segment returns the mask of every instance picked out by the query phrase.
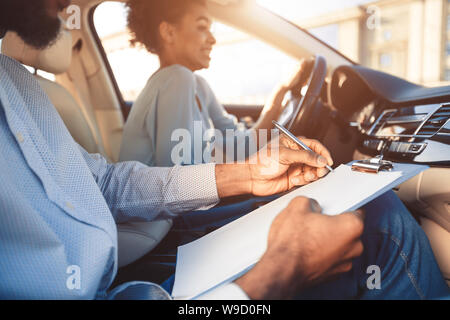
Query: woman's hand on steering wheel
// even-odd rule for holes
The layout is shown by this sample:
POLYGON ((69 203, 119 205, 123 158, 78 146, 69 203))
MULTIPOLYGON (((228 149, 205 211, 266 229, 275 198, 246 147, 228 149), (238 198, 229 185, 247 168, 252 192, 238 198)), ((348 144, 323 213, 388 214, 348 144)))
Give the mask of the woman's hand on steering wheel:
MULTIPOLYGON (((272 120, 278 119, 281 124, 280 118, 284 117, 282 116, 287 111, 283 102, 287 93, 290 91, 293 93, 292 96, 301 96, 300 92, 303 86, 309 83, 314 69, 315 60, 314 59, 302 59, 292 75, 285 81, 279 84, 275 89, 268 100, 261 113, 261 115, 257 122, 252 128, 256 130, 261 129, 273 129, 272 120)), ((293 110, 289 112, 287 119, 291 119, 295 110, 293 107, 293 110)), ((287 125, 283 121, 282 125, 287 125)))
POLYGON ((295 70, 286 80, 282 85, 283 88, 288 91, 292 90, 292 89, 298 85, 302 77, 303 74, 304 76, 304 71, 306 67, 306 63, 305 59, 302 59, 298 66, 295 70))
POLYGON ((306 83, 306 81, 308 78, 308 72, 307 72, 311 65, 312 61, 309 59, 302 59, 299 63, 298 67, 295 70, 291 75, 282 85, 282 87, 286 89, 287 91, 291 91, 294 89, 303 87, 306 83))
POLYGON ((308 135, 308 131, 315 126, 310 124, 314 122, 312 118, 314 109, 321 93, 327 72, 327 64, 325 59, 318 54, 311 59, 302 60, 299 69, 290 80, 285 84, 290 87, 291 95, 279 117, 278 122, 289 130, 299 133, 303 135, 308 135), (306 92, 301 92, 304 86, 308 86, 306 92))

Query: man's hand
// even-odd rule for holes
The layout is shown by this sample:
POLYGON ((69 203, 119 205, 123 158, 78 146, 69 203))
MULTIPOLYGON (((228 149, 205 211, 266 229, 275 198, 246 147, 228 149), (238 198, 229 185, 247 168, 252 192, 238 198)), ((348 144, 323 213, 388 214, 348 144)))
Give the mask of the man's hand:
POLYGON ((311 148, 314 152, 307 151, 302 149, 296 144, 284 136, 280 136, 279 148, 268 144, 267 149, 263 149, 259 152, 249 159, 249 164, 250 178, 252 182, 251 194, 258 196, 265 196, 275 194, 289 190, 296 186, 301 186, 312 182, 326 175, 328 172, 324 165, 332 165, 333 161, 329 152, 321 143, 315 140, 300 138, 307 146, 311 148))
POLYGON ((333 165, 333 161, 329 151, 319 142, 315 140, 300 138, 307 146, 311 148, 314 152, 303 150, 299 146, 281 135, 278 144, 275 140, 248 159, 246 164, 225 164, 216 166, 216 179, 219 196, 222 198, 229 196, 234 196, 244 194, 252 194, 256 196, 266 196, 280 193, 291 189, 296 186, 301 186, 312 182, 326 175, 328 172, 324 165, 333 165))
POLYGON ((277 216, 272 225, 269 235, 267 251, 258 264, 248 273, 235 282, 253 299, 281 299, 292 298, 294 294, 309 286, 316 284, 332 276, 351 270, 353 259, 362 254, 363 246, 359 238, 363 231, 363 221, 361 211, 347 213, 337 216, 328 216, 320 214, 320 208, 316 201, 300 197, 293 200, 285 210, 277 216))

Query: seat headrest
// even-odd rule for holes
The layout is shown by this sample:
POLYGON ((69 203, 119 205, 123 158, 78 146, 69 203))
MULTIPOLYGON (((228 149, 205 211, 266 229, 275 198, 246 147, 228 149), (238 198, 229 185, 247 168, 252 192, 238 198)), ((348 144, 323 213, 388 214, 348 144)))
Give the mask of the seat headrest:
POLYGON ((72 37, 71 32, 62 27, 59 35, 56 41, 50 46, 44 49, 37 49, 27 44, 14 32, 7 32, 2 41, 1 50, 3 54, 16 60, 25 65, 30 66, 43 71, 55 74, 60 74, 66 72, 70 66, 72 57, 72 37))

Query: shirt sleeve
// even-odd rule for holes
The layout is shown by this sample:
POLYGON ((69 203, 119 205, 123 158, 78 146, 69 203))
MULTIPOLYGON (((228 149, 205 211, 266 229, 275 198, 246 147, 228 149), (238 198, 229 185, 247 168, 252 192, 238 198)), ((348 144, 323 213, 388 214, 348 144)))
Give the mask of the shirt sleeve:
POLYGON ((206 293, 197 298, 197 300, 250 300, 246 293, 235 283, 231 283, 222 286, 216 289, 206 293))
POLYGON ((200 86, 199 90, 202 90, 208 105, 208 111, 215 128, 221 131, 225 134, 225 131, 228 129, 245 132, 246 130, 245 125, 239 122, 235 116, 228 113, 223 106, 217 99, 213 91, 209 85, 206 80, 199 76, 197 76, 199 85, 200 86))
POLYGON ((117 223, 122 223, 136 218, 141 220, 150 221, 158 219, 171 218, 182 212, 210 208, 219 202, 215 174, 215 164, 209 164, 194 166, 177 166, 170 168, 156 168, 148 167, 138 162, 124 162, 110 165, 103 156, 97 154, 93 155, 86 152, 83 148, 79 147, 88 167, 97 183, 117 223))
MULTIPOLYGON (((197 108, 196 96, 195 92, 196 90, 194 74, 189 70, 182 68, 174 68, 168 77, 166 77, 158 92, 156 104, 155 113, 148 113, 146 120, 146 128, 150 131, 150 135, 154 134, 155 138, 155 165, 173 166, 175 164, 183 164, 183 165, 196 163, 193 148, 194 144, 194 108, 197 108), (188 143, 186 149, 189 153, 181 157, 183 161, 176 161, 172 156, 172 151, 176 152, 176 146, 181 142, 184 144, 188 143)), ((200 159, 197 163, 201 163, 202 157, 196 157, 200 159)), ((202 141, 202 136, 199 140, 202 141)))
POLYGON ((218 158, 222 157, 226 162, 243 161, 258 150, 255 149, 257 144, 256 137, 256 132, 252 129, 247 129, 244 123, 239 122, 237 118, 226 111, 222 104, 221 105, 206 80, 197 75, 199 86, 198 90, 201 91, 208 106, 208 112, 215 128, 219 130, 222 134, 223 138, 222 148, 216 148, 216 155, 223 154, 218 158), (232 144, 232 154, 227 148, 227 144, 232 144), (227 131, 231 131, 228 136, 227 131))

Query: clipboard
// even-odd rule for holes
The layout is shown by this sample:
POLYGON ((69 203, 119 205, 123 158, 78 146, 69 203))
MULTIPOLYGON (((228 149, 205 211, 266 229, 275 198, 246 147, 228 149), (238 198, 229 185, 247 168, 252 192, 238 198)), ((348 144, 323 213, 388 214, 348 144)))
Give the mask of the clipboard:
POLYGON ((175 281, 172 293, 173 299, 195 299, 220 286, 233 281, 254 266, 264 254, 271 225, 276 216, 297 196, 304 196, 317 200, 323 209, 323 214, 334 215, 349 211, 354 211, 377 197, 426 170, 428 166, 411 164, 393 163, 393 169, 380 165, 373 170, 376 174, 351 169, 353 165, 361 160, 337 167, 334 173, 330 173, 325 177, 315 182, 292 191, 273 201, 195 241, 178 248, 175 281))
POLYGON ((381 171, 391 171, 394 167, 393 163, 389 161, 385 160, 383 160, 383 156, 381 155, 375 157, 371 159, 358 161, 352 164, 352 171, 356 171, 360 172, 377 174, 381 171))

